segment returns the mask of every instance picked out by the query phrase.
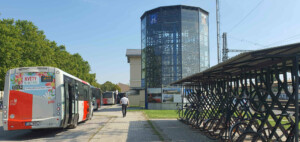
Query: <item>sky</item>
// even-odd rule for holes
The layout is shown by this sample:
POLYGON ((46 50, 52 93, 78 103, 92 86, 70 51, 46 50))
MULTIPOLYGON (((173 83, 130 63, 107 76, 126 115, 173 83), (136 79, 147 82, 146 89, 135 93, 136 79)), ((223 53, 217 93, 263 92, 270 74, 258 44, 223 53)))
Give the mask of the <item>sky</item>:
MULTIPOLYGON (((179 5, 197 6, 209 12, 209 37, 210 59, 210 65, 213 66, 217 64, 217 56, 216 5, 215 0, 115 0, 18 0, 0 0, 0 18, 9 18, 32 21, 39 29, 44 31, 47 38, 52 41, 56 41, 60 45, 65 45, 68 52, 73 54, 78 53, 82 56, 84 60, 88 61, 91 67, 91 73, 96 73, 96 79, 101 84, 107 81, 129 84, 129 63, 127 63, 126 49, 140 49, 141 45, 140 18, 145 11, 162 6, 179 5)), ((235 49, 254 50, 278 46, 291 43, 300 42, 300 0, 220 0, 220 33, 227 32, 229 49, 235 49)), ((239 53, 229 53, 230 58, 239 53)), ((222 46, 222 38, 220 38, 220 43, 222 46)))

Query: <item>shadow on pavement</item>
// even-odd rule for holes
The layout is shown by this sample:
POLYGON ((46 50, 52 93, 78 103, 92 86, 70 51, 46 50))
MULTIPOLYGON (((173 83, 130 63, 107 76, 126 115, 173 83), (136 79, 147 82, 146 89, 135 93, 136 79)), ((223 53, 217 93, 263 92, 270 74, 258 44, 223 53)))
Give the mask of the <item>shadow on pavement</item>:
POLYGON ((120 107, 116 108, 106 108, 98 110, 97 112, 112 112, 121 111, 122 108, 120 107))
POLYGON ((128 110, 138 110, 145 109, 143 107, 128 107, 128 110))
POLYGON ((55 135, 59 133, 64 131, 65 130, 59 129, 50 129, 32 130, 21 130, 9 131, 5 131, 3 130, 3 126, 1 126, 0 129, 0 140, 30 140, 40 138, 44 138, 55 137, 55 135))
POLYGON ((128 129, 127 140, 125 141, 130 142, 134 142, 151 141, 160 141, 159 137, 154 132, 151 127, 148 123, 148 122, 144 120, 142 121, 133 121, 129 122, 129 127, 128 129))
POLYGON ((178 141, 195 142, 212 142, 214 141, 208 138, 199 131, 199 130, 191 128, 191 127, 183 123, 176 119, 152 119, 151 121, 158 130, 163 135, 169 139, 178 141))
MULTIPOLYGON (((15 141, 33 140, 42 138, 44 139, 55 138, 55 140, 64 139, 74 139, 79 136, 82 135, 88 134, 87 132, 78 130, 74 131, 71 131, 74 129, 66 129, 58 128, 44 129, 26 130, 3 131, 3 126, 0 126, 0 141, 6 140, 15 141), (64 133, 72 133, 72 135, 61 135, 64 133)), ((77 124, 80 125, 82 125, 82 123, 77 124)))

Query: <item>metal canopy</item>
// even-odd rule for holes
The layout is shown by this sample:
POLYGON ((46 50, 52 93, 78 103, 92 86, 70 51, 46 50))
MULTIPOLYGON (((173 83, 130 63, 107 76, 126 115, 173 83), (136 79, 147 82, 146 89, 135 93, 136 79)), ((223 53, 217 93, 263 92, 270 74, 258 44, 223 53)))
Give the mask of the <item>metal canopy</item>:
MULTIPOLYGON (((250 52, 245 52, 238 55, 226 61, 216 65, 204 71, 184 78, 175 82, 171 83, 171 85, 186 84, 192 84, 199 81, 203 82, 208 81, 211 79, 216 79, 220 78, 224 79, 223 75, 235 75, 235 76, 241 73, 241 68, 246 69, 252 69, 259 68, 270 65, 279 63, 282 59, 283 58, 289 58, 293 57, 298 56, 300 55, 300 43, 296 43, 294 44, 286 45, 258 50, 250 52)), ((287 66, 292 65, 292 63, 288 61, 287 66)))

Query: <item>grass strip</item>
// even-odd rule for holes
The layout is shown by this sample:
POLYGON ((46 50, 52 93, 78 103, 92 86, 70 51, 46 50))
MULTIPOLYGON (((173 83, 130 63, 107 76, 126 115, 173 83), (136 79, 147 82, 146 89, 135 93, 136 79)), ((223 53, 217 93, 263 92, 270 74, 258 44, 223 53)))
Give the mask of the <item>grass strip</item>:
POLYGON ((174 110, 155 110, 139 109, 131 109, 133 110, 128 110, 129 112, 136 111, 140 111, 144 113, 144 115, 145 113, 147 117, 151 119, 176 119, 178 116, 177 112, 174 110))

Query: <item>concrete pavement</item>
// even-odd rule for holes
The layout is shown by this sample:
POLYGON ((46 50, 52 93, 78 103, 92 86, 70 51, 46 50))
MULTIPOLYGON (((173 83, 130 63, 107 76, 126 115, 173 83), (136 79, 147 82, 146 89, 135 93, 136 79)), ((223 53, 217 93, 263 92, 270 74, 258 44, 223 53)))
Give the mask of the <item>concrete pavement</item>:
POLYGON ((100 115, 109 116, 113 118, 90 140, 93 141, 112 141, 121 142, 125 141, 130 142, 153 141, 160 141, 165 140, 163 141, 182 142, 206 142, 213 141, 208 138, 200 133, 200 131, 194 129, 186 125, 175 119, 152 119, 150 120, 154 127, 154 129, 151 127, 147 119, 142 112, 129 112, 125 118, 122 117, 121 110, 120 106, 112 106, 111 108, 103 109, 100 115))
MULTIPOLYGON (((160 141, 191 142, 195 141, 199 142, 204 141, 202 142, 211 141, 204 136, 202 136, 198 131, 193 129, 186 125, 174 119, 156 119, 148 121, 142 112, 129 112, 125 118, 122 117, 121 106, 117 105, 111 106, 104 106, 99 110, 94 112, 94 116, 92 120, 87 121, 83 123, 80 123, 76 129, 48 129, 35 131, 27 130, 7 131, 3 131, 2 125, 0 122, 0 141, 74 141, 87 142, 91 141, 104 142, 153 142, 160 141)), ((0 111, 0 119, 2 119, 2 115, 0 111)))
POLYGON ((99 115, 109 117, 111 118, 103 128, 99 129, 99 130, 90 140, 90 141, 95 142, 103 141, 104 142, 135 142, 152 141, 152 142, 156 141, 160 141, 160 139, 158 135, 156 135, 147 121, 142 112, 128 112, 126 117, 124 119, 122 116, 121 110, 120 106, 116 105, 109 108, 100 110, 100 111, 99 115))
POLYGON ((201 134, 199 130, 191 128, 191 127, 181 122, 176 119, 151 119, 151 121, 154 125, 164 137, 165 141, 184 142, 208 142, 213 141, 202 134, 201 134))

